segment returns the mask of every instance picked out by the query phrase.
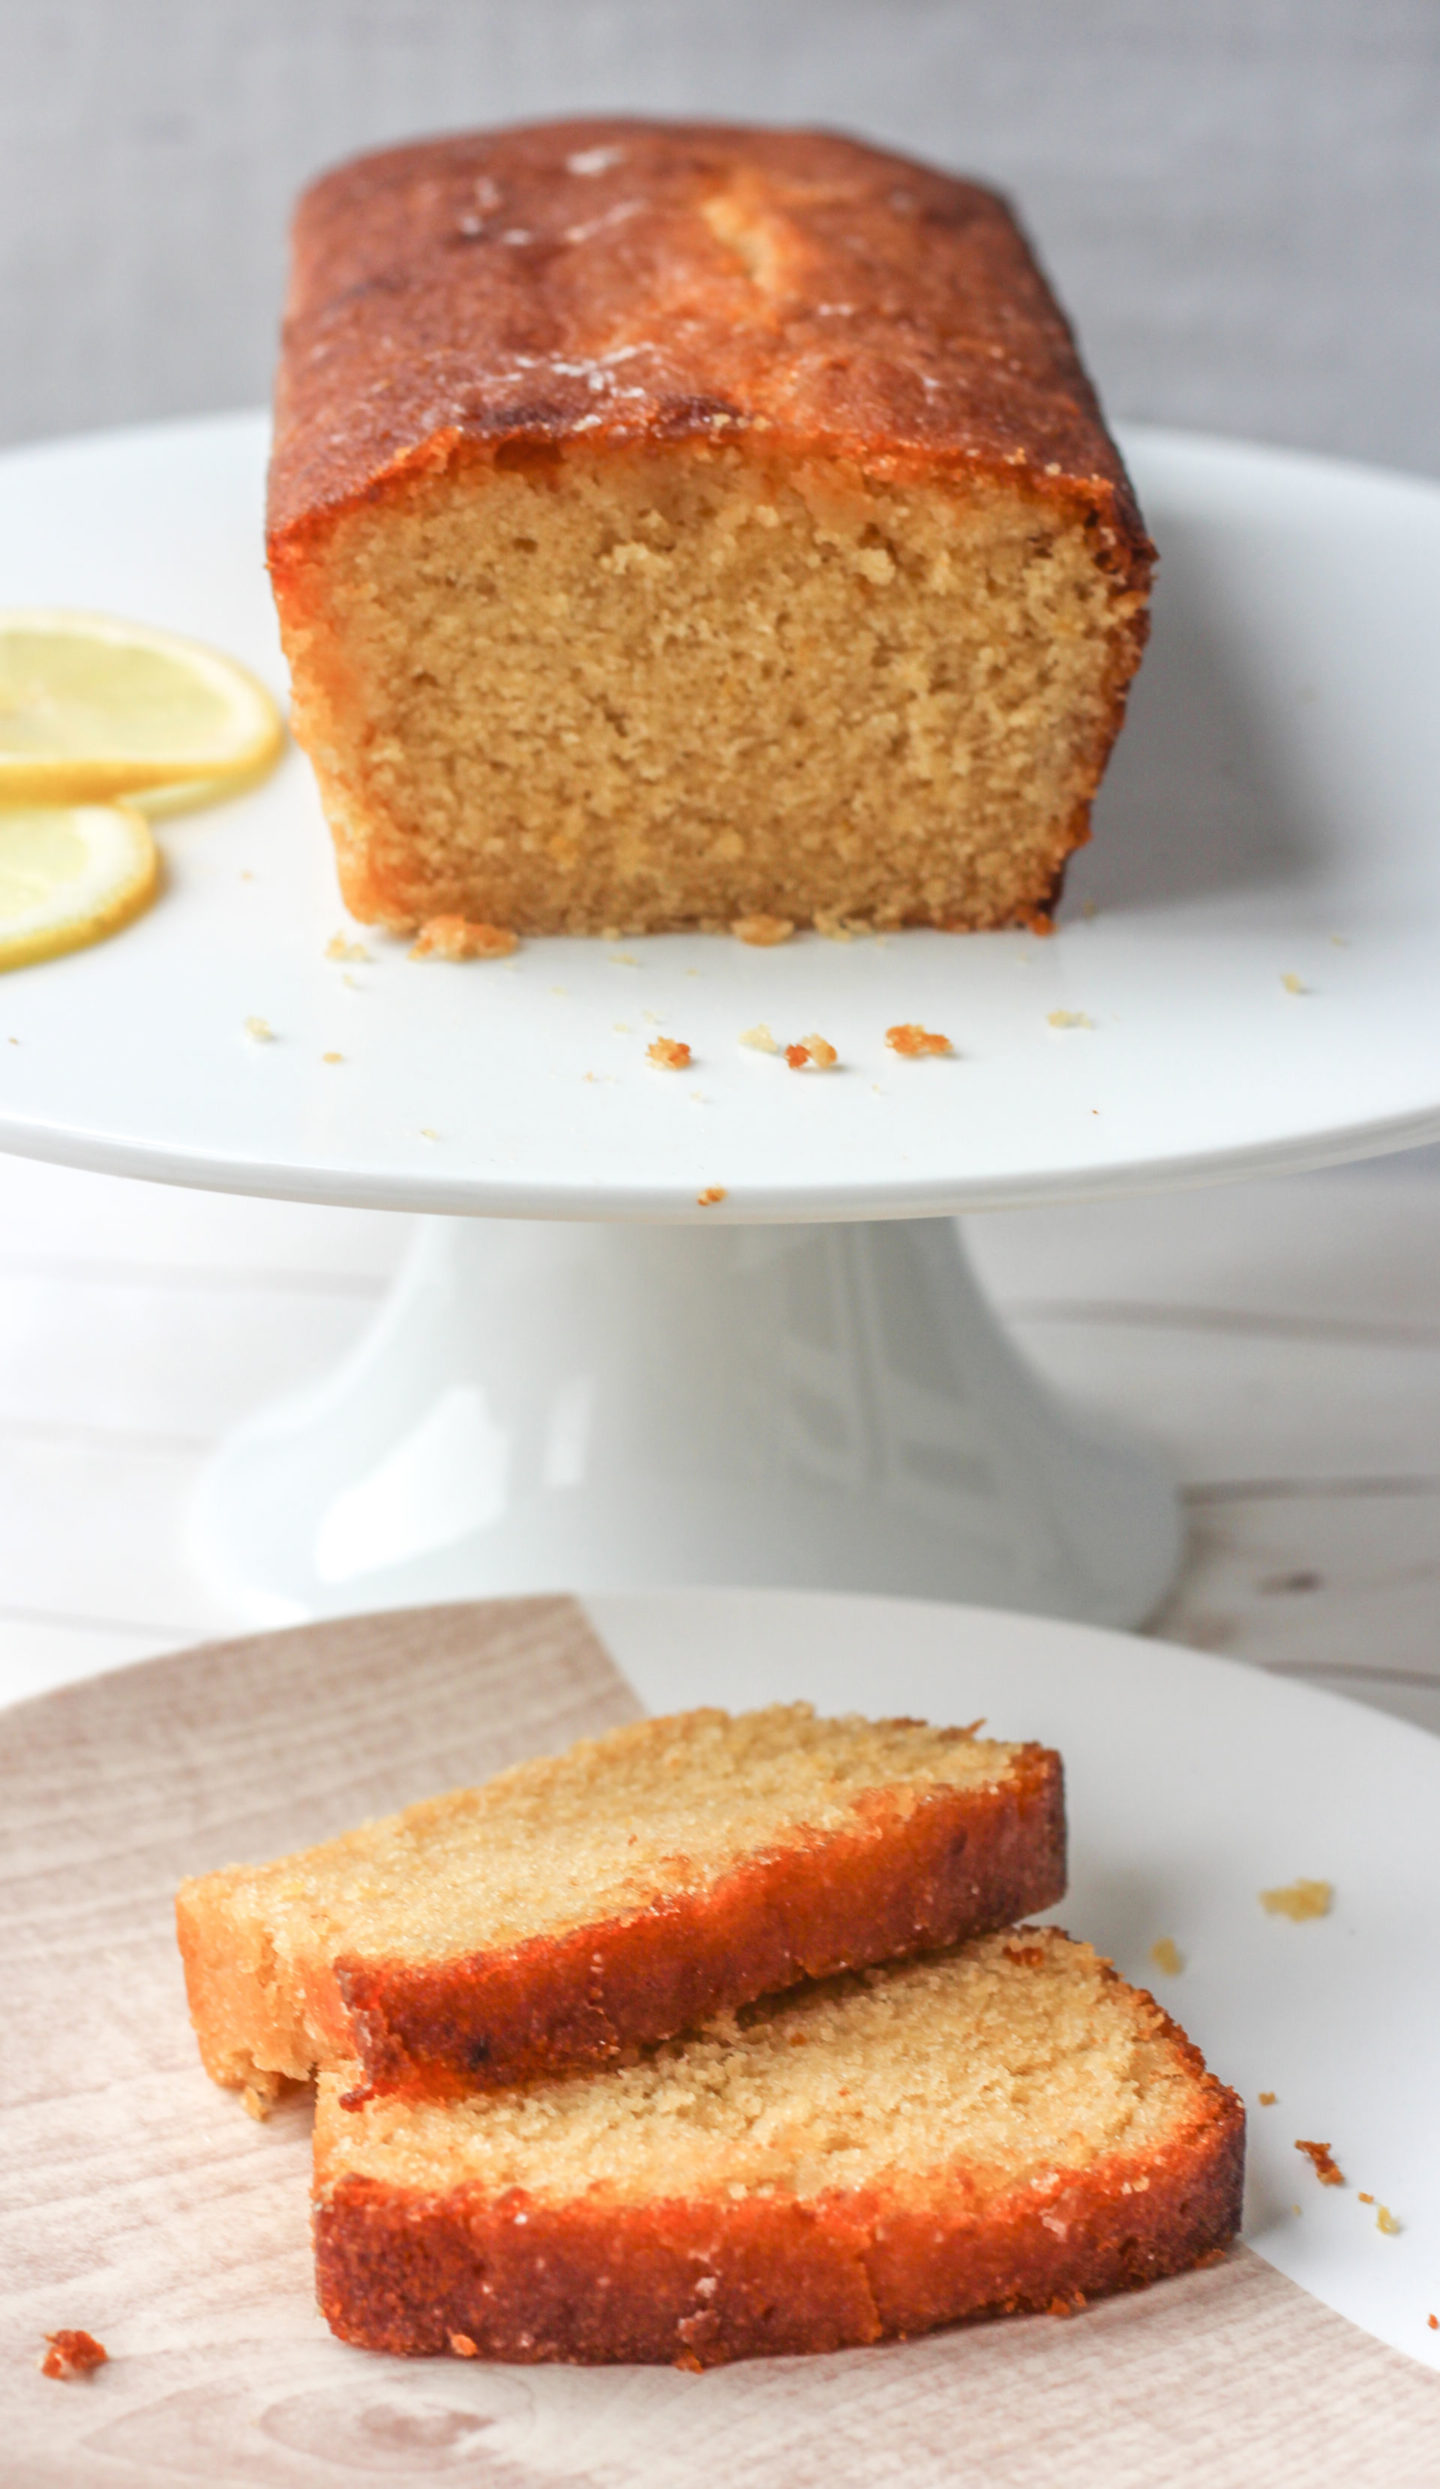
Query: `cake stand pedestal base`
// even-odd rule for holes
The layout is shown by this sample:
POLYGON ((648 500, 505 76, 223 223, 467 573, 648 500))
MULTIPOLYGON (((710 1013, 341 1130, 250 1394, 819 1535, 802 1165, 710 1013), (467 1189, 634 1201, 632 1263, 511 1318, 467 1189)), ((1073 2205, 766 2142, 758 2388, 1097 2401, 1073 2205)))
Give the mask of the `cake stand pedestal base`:
POLYGON ((1009 1342, 977 1287, 953 1220, 834 1225, 635 1227, 427 1218, 372 1328, 333 1377, 249 1421, 222 1448, 202 1480, 193 1527, 205 1575, 256 1624, 276 1624, 356 1610, 530 1591, 696 1584, 793 1585, 960 1600, 1111 1625, 1140 1625, 1160 1605, 1180 1558, 1177 1500, 1148 1453, 1056 1399, 1009 1342))

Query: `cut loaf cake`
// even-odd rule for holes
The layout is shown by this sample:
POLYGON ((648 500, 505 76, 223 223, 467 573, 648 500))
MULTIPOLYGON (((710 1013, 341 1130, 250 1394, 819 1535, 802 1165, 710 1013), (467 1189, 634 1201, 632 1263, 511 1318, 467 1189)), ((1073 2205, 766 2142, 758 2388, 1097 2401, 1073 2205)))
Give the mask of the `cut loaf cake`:
POLYGON ((315 2136, 315 2233, 320 2306, 343 2340, 388 2353, 456 2352, 507 2361, 677 2361, 696 2368, 746 2356, 834 2350, 986 2313, 1063 2307, 1175 2273, 1225 2245, 1239 2227, 1243 2109, 1149 1996, 1127 1987, 1093 1951, 1048 1928, 982 1938, 941 1956, 799 1988, 621 2067, 452 2102, 373 2100, 356 2112, 342 2105, 343 2075, 321 2078, 315 2136))
POLYGON ((521 933, 644 931, 754 923, 983 926, 1048 919, 1066 858, 1081 841, 1145 636, 1151 545, 1067 327, 1005 202, 981 187, 834 134, 617 119, 480 132, 407 146, 341 166, 306 192, 296 219, 270 485, 268 554, 302 741, 314 765, 351 911, 398 929, 450 915, 521 933))
POLYGON ((1041 1746, 1001 1744, 911 1721, 824 1720, 802 1703, 733 1717, 714 1709, 640 1722, 389 1817, 271 1866, 230 1868, 187 1882, 176 1903, 192 2019, 208 2072, 261 2108, 280 2080, 356 2059, 373 2090, 465 2091, 610 2059, 797 1981, 953 1943, 1055 1902, 1065 1889, 1064 1826, 1060 1758, 1041 1746))

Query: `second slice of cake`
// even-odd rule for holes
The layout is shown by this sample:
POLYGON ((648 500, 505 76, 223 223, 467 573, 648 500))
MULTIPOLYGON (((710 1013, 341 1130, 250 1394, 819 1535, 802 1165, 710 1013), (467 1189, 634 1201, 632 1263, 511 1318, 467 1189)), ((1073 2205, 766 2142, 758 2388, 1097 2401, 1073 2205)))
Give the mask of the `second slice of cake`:
POLYGON ((1242 2106, 1146 1993, 1130 1988, 1090 1949, 1047 1927, 980 1939, 938 1957, 799 1988, 621 2068, 456 2102, 342 2104, 336 2076, 321 2080, 315 2132, 315 2239, 320 2307, 343 2340, 387 2353, 453 2353, 510 2361, 674 2361, 697 2368, 743 2357, 824 2351, 922 2332, 967 2316, 1061 2307, 1173 2275, 1225 2246, 1239 2226, 1244 2143, 1242 2106))
POLYGON ((1050 1906, 1066 1886, 1062 1776, 1056 1753, 911 1721, 824 1720, 802 1703, 736 1716, 710 1709, 630 1725, 265 1866, 235 1867, 188 1881, 176 1902, 191 2013, 207 2071, 260 2106, 279 2081, 356 2059, 370 2091, 465 2091, 612 2059, 800 1980, 938 1948, 1050 1906))

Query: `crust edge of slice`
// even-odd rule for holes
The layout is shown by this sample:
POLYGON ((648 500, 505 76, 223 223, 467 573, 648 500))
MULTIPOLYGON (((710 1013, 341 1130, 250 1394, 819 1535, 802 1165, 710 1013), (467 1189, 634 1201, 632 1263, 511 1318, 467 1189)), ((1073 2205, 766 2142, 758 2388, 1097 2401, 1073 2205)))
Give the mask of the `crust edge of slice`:
POLYGON ((1219 2256, 1240 2231, 1245 2136, 1244 2107, 1155 2001, 1100 1964, 1193 2088, 1189 2115, 1154 2149, 1102 2154, 1088 2168, 1054 2171, 1042 2186, 1022 2177, 976 2206, 962 2164, 940 2169, 925 2190, 834 2189, 811 2198, 659 2199, 621 2205, 579 2197, 549 2205, 516 2187, 495 2194, 469 2183, 431 2194, 334 2168, 332 2146, 344 2104, 324 2100, 316 2123, 314 2217, 317 2287, 321 2310, 337 2336, 360 2347, 404 2355, 440 2353, 461 2343, 486 2358, 523 2362, 723 2364, 736 2359, 829 2351, 920 2334, 956 2322, 1009 2313, 1074 2313, 1088 2300, 1144 2287, 1219 2256))
POLYGON ((1006 1778, 976 1790, 934 1786, 913 1809, 872 1800, 842 1830, 808 1837, 738 1865, 700 1894, 670 1897, 632 1914, 497 1952, 434 1965, 336 1960, 334 1974, 368 2093, 490 2089, 612 2060, 628 2048, 649 2046, 795 1982, 903 1958, 996 1930, 1060 1900, 1066 1887, 1063 1776, 1059 1755, 1038 1746, 1018 1749, 1006 1778))

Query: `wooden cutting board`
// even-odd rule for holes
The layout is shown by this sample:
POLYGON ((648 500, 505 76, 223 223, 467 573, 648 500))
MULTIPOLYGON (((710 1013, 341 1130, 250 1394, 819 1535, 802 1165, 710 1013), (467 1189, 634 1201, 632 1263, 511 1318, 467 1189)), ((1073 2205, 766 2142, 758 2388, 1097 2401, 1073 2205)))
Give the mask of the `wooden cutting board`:
POLYGON ((576 1601, 547 1597, 347 1620, 197 1651, 75 1686, 0 1715, 0 1904, 5 1970, 0 2035, 0 2481, 9 2489, 228 2489, 229 2483, 293 2489, 358 2480, 685 2489, 701 2474, 735 2489, 833 2489, 849 2483, 992 2483, 1013 2489, 1407 2489, 1440 2482, 1440 2380, 1320 2306, 1244 2249, 1216 2268, 1079 2316, 976 2325, 903 2346, 711 2371, 533 2369, 377 2358, 334 2343, 313 2306, 308 2239, 309 2104, 297 2096, 261 2127, 203 2077, 189 2031, 171 1921, 172 1890, 183 1875, 313 1842, 354 1821, 636 1715, 638 1706, 576 1601), (47 2332, 86 2328, 107 2345, 110 2363, 83 2383, 45 2380, 37 2367, 47 2332))

